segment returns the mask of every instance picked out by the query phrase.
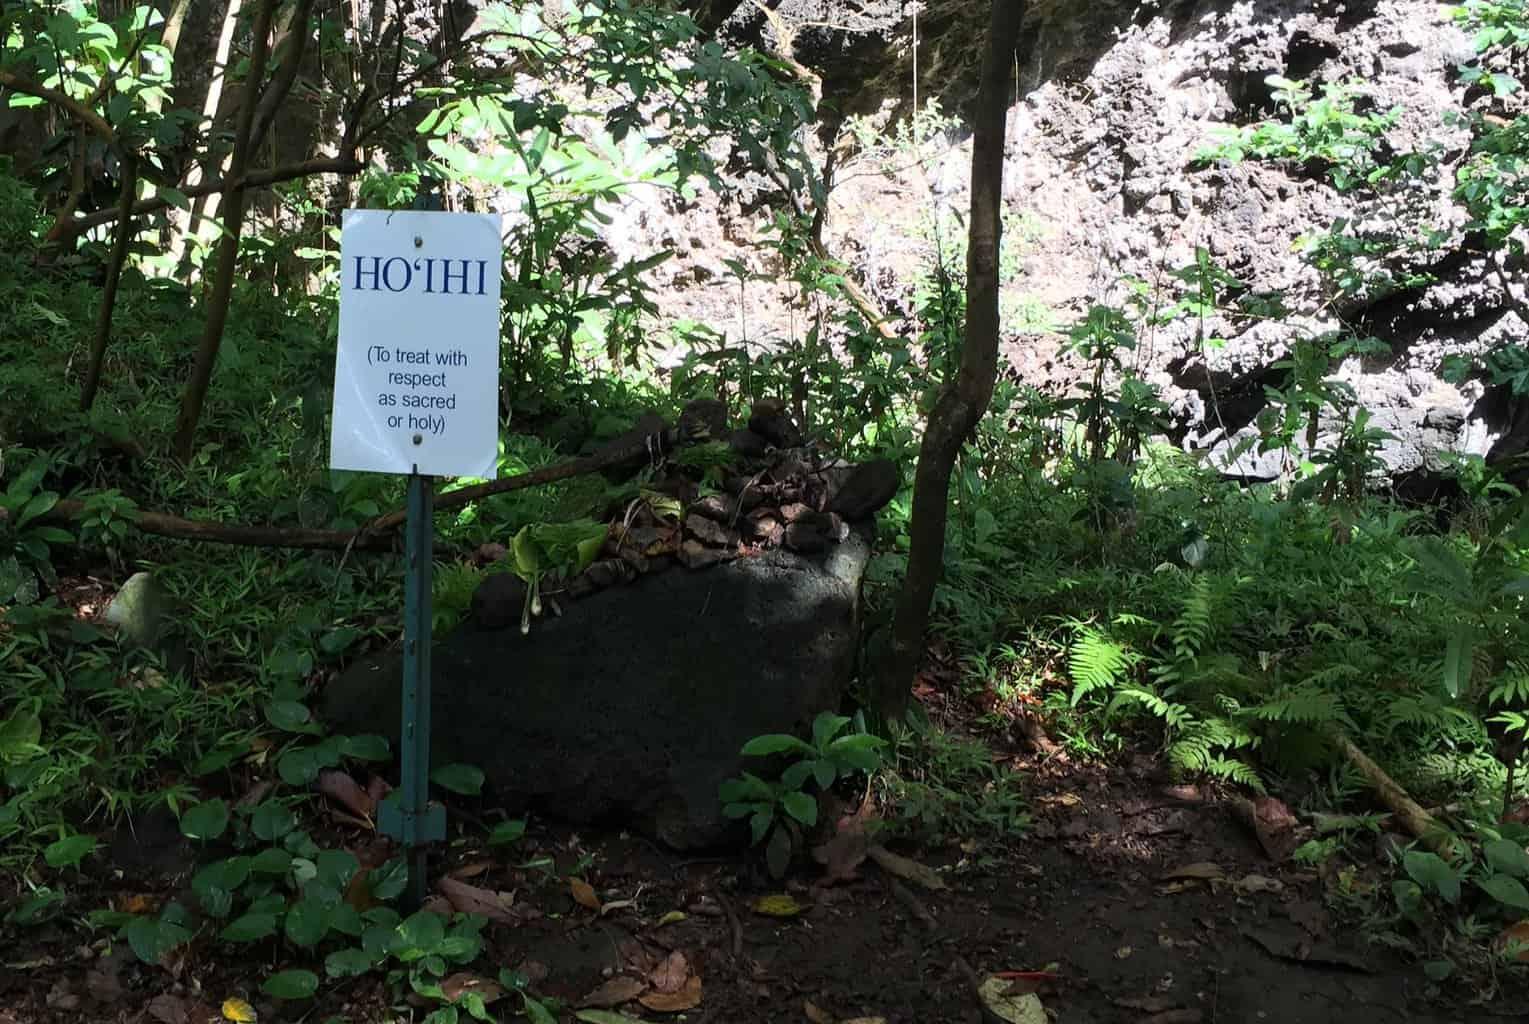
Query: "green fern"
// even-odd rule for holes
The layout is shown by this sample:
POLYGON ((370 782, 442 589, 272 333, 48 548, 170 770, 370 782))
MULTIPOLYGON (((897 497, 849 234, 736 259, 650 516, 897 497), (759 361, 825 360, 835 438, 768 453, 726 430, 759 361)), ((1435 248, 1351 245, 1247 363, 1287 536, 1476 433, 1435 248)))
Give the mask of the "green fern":
POLYGON ((1075 682, 1070 704, 1076 707, 1083 698, 1094 691, 1115 688, 1126 679, 1130 670, 1139 662, 1139 657, 1091 626, 1080 626, 1069 655, 1069 672, 1075 682))
POLYGON ((1179 729, 1192 722, 1192 712, 1184 705, 1166 699, 1149 688, 1137 685, 1128 685, 1120 688, 1107 709, 1111 712, 1128 703, 1140 704, 1156 717, 1163 721, 1169 730, 1179 729))
POLYGON ((1516 661, 1510 664, 1488 692, 1486 702, 1488 706, 1520 709, 1529 706, 1529 666, 1516 661))
POLYGON ((1171 636, 1175 659, 1182 661, 1193 661, 1205 648, 1211 632, 1212 598, 1208 579, 1202 575, 1192 579, 1179 614, 1172 627, 1171 636))
POLYGON ((1301 685, 1287 688, 1247 711, 1247 715, 1257 720, 1280 724, 1320 725, 1329 723, 1348 722, 1342 701, 1335 693, 1321 688, 1309 680, 1301 685))

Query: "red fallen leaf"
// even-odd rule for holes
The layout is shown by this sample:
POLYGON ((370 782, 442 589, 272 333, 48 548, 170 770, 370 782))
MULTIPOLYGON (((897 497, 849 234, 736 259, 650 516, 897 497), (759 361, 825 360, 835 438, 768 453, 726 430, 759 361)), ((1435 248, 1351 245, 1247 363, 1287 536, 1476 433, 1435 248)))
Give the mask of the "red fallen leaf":
POLYGON ((437 881, 436 888, 458 912, 470 914, 480 914, 492 921, 504 924, 517 925, 522 921, 511 909, 511 899, 509 895, 470 885, 455 878, 443 877, 437 881))
POLYGON ((370 821, 376 809, 376 801, 346 772, 333 769, 327 769, 320 772, 315 788, 359 817, 370 821))
POLYGON ((1281 862, 1288 858, 1299 844, 1299 837, 1297 833, 1298 820, 1282 802, 1275 798, 1266 796, 1251 800, 1234 801, 1233 808, 1237 816, 1254 831, 1259 842, 1268 857, 1275 862, 1281 862))
POLYGON ((702 998, 702 983, 699 977, 692 975, 679 990, 671 993, 655 992, 646 993, 638 998, 638 1002, 646 1008, 655 1012, 671 1013, 692 1009, 700 1005, 702 998))
POLYGON ((869 842, 866 833, 866 824, 872 817, 870 800, 865 800, 854 813, 841 816, 836 823, 837 833, 826 842, 813 849, 812 853, 815 860, 825 866, 825 876, 821 884, 831 884, 841 880, 848 881, 857 877, 857 868, 867 858, 869 842))
POLYGON ((497 982, 469 972, 459 972, 448 977, 441 982, 441 988, 448 1002, 455 1004, 466 994, 470 992, 478 994, 486 1006, 503 997, 505 990, 497 982))
POLYGON ((650 982, 658 994, 672 994, 682 989, 690 972, 689 965, 683 953, 677 950, 669 955, 650 975, 650 982))
POLYGON ((370 871, 363 870, 355 873, 348 882, 344 896, 345 902, 360 914, 372 908, 374 901, 370 884, 370 871))
POLYGON ((624 975, 611 978, 586 995, 578 1004, 579 1008, 611 1009, 636 998, 646 991, 647 986, 643 981, 624 975))

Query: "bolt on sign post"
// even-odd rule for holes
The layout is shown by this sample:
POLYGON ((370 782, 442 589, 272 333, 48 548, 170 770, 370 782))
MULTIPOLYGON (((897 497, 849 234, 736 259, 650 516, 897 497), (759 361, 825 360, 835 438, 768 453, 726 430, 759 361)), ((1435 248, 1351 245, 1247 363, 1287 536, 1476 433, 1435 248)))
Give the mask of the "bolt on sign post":
POLYGON ((416 210, 346 210, 342 224, 340 312, 330 456, 331 469, 408 475, 400 786, 379 808, 379 829, 405 847, 409 872, 408 901, 417 906, 424 897, 426 843, 445 839, 444 808, 429 802, 431 597, 433 476, 494 478, 497 464, 501 256, 501 222, 497 215, 416 210))

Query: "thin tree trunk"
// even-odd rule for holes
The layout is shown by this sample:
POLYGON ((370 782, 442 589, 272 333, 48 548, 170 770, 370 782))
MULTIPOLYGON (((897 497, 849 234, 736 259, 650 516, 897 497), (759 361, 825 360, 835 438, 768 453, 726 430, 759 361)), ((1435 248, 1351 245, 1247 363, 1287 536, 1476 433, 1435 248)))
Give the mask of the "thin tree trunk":
MULTIPOLYGON (((215 122, 223 91, 228 76, 232 42, 242 4, 240 0, 229 0, 214 57, 214 73, 203 102, 202 121, 210 126, 215 122)), ((172 265, 179 267, 184 261, 190 240, 200 233, 202 218, 215 216, 216 200, 209 194, 199 202, 193 201, 190 211, 176 211, 170 215, 172 265)), ((194 163, 186 175, 186 185, 192 187, 199 185, 208 171, 199 163, 194 163)), ((254 99, 250 97, 248 105, 253 109, 254 99)))
POLYGON ((923 438, 914 483, 908 564, 890 639, 873 666, 876 710, 889 719, 901 719, 907 711, 910 687, 923 648, 930 607, 942 569, 951 477, 957 457, 991 402, 997 373, 999 340, 998 258, 1001 228, 1002 186, 1010 76, 1026 4, 1021 0, 993 0, 987 50, 974 122, 971 209, 968 244, 966 329, 957 375, 942 386, 923 438))
POLYGON ((261 0, 254 22, 249 71, 238 117, 229 174, 235 185, 226 195, 224 233, 218 243, 215 277, 207 301, 207 319, 190 378, 187 383, 177 421, 173 448, 181 462, 189 462, 193 449, 196 430, 225 327, 238 260, 238 254, 247 189, 243 181, 250 145, 255 113, 259 102, 268 54, 271 23, 277 0, 261 0))
POLYGON ((136 153, 124 151, 121 157, 120 168, 122 178, 119 205, 121 214, 116 225, 114 240, 103 288, 96 329, 81 395, 81 410, 89 411, 96 397, 112 326, 116 296, 132 233, 133 221, 131 212, 136 196, 138 158, 136 153))

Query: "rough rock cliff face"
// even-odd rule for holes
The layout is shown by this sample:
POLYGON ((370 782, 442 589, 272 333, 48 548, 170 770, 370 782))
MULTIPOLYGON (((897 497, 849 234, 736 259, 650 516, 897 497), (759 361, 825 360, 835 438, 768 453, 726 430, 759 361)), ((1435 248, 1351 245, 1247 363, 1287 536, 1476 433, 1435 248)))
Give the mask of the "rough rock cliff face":
MULTIPOLYGON (((1104 0, 1092 3, 1038 2, 1027 20, 1005 177, 1016 263, 1006 281, 1008 348, 1019 375, 1036 384, 1074 379, 1045 321, 1066 323, 1096 301, 1120 299, 1124 275, 1159 283, 1203 246, 1253 291, 1285 290, 1296 308, 1323 311, 1294 322, 1175 324, 1142 338, 1141 373, 1162 387, 1176 415, 1175 435, 1188 447, 1215 448, 1247 429, 1297 331, 1347 327, 1389 343, 1392 355, 1353 361, 1340 370, 1381 427, 1399 436, 1382 454, 1396 476, 1436 468, 1441 450, 1485 453, 1505 428, 1477 386, 1454 387, 1437 374, 1442 356, 1523 340, 1529 331, 1483 260, 1452 253, 1429 267, 1438 283, 1387 298, 1326 303, 1322 283, 1296 250, 1298 238, 1343 218, 1373 214, 1319 176, 1269 164, 1192 165, 1215 124, 1249 124, 1275 115, 1268 74, 1321 81, 1359 80, 1373 109, 1406 108, 1387 140, 1399 152, 1426 138, 1444 143, 1447 159, 1437 174, 1405 200, 1410 215, 1437 225, 1459 225, 1448 191, 1466 137, 1443 128, 1442 114, 1464 103, 1456 69, 1472 55, 1467 41, 1436 5, 1409 0, 1290 0, 1143 2, 1104 0), (1227 343, 1208 350, 1195 339, 1201 330, 1227 343)), ((820 136, 831 145, 843 115, 862 114, 890 126, 931 97, 958 114, 970 102, 988 7, 979 1, 781 0, 768 20, 754 4, 739 5, 722 34, 772 47, 788 42, 795 57, 822 74, 827 122, 820 136)), ((912 281, 931 265, 930 212, 965 210, 969 143, 958 126, 900 162, 861 152, 838 166, 824 239, 889 310, 908 312, 912 281)), ((679 245, 671 309, 756 338, 802 331, 786 306, 757 291, 740 317, 738 286, 718 270, 723 257, 742 257, 768 272, 759 252, 748 253, 752 217, 723 202, 670 218, 652 211, 655 239, 679 245)), ((1234 470, 1259 477, 1269 468, 1244 460, 1234 470)))

